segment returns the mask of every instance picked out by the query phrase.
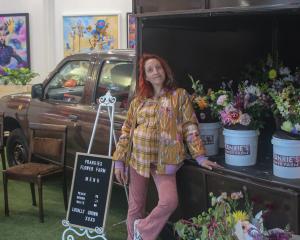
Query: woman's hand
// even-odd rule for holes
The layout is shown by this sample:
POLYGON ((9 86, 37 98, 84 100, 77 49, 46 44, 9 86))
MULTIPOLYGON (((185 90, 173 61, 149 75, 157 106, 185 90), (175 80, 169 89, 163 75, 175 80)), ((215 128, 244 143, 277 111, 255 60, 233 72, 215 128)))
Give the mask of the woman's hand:
POLYGON ((223 168, 223 167, 215 162, 213 162, 209 160, 206 159, 202 161, 200 165, 205 168, 211 170, 214 168, 223 168))
POLYGON ((122 167, 124 168, 115 168, 114 171, 115 176, 118 182, 123 185, 127 184, 128 179, 128 175, 126 171, 126 168, 122 167))

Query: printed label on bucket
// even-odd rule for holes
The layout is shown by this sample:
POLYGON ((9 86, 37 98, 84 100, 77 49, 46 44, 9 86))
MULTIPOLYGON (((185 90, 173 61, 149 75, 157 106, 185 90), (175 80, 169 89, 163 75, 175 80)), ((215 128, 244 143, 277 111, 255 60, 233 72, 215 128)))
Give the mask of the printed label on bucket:
POLYGON ((273 161, 274 165, 275 165, 283 167, 300 167, 300 156, 286 156, 277 154, 273 154, 273 161))
POLYGON ((225 153, 229 155, 250 155, 250 145, 237 145, 225 144, 225 153))
POLYGON ((201 138, 204 145, 209 145, 214 144, 214 135, 201 135, 201 138))

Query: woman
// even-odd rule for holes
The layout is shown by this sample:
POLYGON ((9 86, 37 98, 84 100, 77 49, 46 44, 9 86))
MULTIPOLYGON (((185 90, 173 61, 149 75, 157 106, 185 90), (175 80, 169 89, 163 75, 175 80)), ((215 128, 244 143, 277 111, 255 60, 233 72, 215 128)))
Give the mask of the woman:
POLYGON ((127 171, 129 167, 130 182, 129 183, 129 206, 127 220, 128 240, 152 240, 156 239, 169 217, 176 208, 178 203, 176 180, 176 172, 181 166, 185 156, 183 140, 185 140, 189 149, 190 154, 195 158, 200 165, 211 170, 217 164, 210 161, 204 156, 205 150, 201 140, 199 137, 198 123, 190 101, 188 93, 184 89, 176 88, 172 73, 166 62, 161 58, 155 55, 151 55, 147 54, 142 56, 140 60, 139 84, 136 97, 132 101, 129 108, 127 116, 122 128, 122 133, 113 156, 113 160, 115 160, 115 175, 117 180, 124 185, 127 181, 127 171), (147 188, 150 174, 152 175, 159 195, 159 200, 158 204, 147 217, 145 217, 145 208, 147 188))

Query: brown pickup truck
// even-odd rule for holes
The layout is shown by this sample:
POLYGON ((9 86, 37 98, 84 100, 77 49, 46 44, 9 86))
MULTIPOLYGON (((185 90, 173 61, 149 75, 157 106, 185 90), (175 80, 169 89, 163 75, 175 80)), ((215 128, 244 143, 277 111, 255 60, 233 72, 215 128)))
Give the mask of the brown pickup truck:
MULTIPOLYGON (((125 117, 128 105, 128 99, 131 97, 135 87, 134 72, 134 65, 135 53, 131 50, 112 50, 112 51, 89 54, 78 54, 67 57, 61 61, 55 69, 43 83, 32 86, 31 94, 16 94, 3 97, 0 101, 0 111, 4 112, 5 116, 4 123, 4 131, 9 132, 6 142, 7 157, 9 165, 15 165, 26 161, 28 149, 28 126, 30 122, 61 124, 67 125, 68 129, 67 160, 67 166, 72 169, 76 152, 87 152, 95 119, 97 108, 97 103, 96 99, 103 95, 110 89, 112 95, 116 97, 115 120, 115 129, 118 135, 125 117)), ((108 154, 109 119, 106 108, 102 108, 91 153, 100 154, 108 154)))

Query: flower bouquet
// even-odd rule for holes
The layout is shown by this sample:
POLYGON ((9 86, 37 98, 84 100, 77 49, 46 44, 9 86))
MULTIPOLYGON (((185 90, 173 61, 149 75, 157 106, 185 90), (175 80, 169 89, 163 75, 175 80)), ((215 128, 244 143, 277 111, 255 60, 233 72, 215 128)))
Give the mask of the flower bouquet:
POLYGON ((293 74, 289 67, 284 65, 282 62, 275 61, 269 53, 266 59, 262 59, 258 61, 258 64, 254 65, 247 65, 245 70, 243 74, 243 78, 248 80, 254 83, 258 83, 263 90, 266 91, 271 88, 277 91, 282 89, 288 85, 293 84, 300 84, 300 74, 293 74))
POLYGON ((195 112, 199 122, 200 122, 199 126, 200 134, 202 141, 205 146, 206 150, 206 156, 210 156, 217 155, 219 151, 219 130, 221 126, 217 114, 215 114, 215 111, 212 111, 211 107, 213 107, 213 101, 211 97, 212 90, 210 89, 207 91, 204 90, 204 86, 201 84, 199 80, 195 81, 191 75, 188 75, 192 82, 192 87, 194 90, 192 97, 192 101, 195 112))
POLYGON ((239 85, 237 93, 234 94, 232 90, 228 91, 223 89, 213 93, 214 97, 211 98, 215 100, 213 110, 218 113, 221 121, 225 128, 233 129, 246 130, 255 130, 261 128, 263 125, 263 115, 265 111, 266 107, 265 94, 263 94, 260 88, 257 84, 250 84, 249 81, 244 81, 239 85))
POLYGON ((218 115, 210 109, 212 103, 211 94, 211 89, 205 90, 203 84, 201 84, 200 80, 194 80, 194 78, 190 75, 188 75, 192 83, 192 88, 194 91, 191 98, 195 112, 199 122, 202 123, 214 122, 218 122, 218 115))
POLYGON ((188 220, 179 220, 174 227, 179 239, 186 240, 205 240, 209 239, 214 240, 265 240, 269 239, 276 240, 289 240, 292 236, 288 229, 284 230, 280 229, 273 229, 268 231, 264 228, 263 221, 263 211, 259 211, 254 217, 253 212, 253 203, 250 202, 246 190, 242 192, 234 192, 230 194, 223 192, 220 196, 216 197, 213 193, 210 193, 211 203, 211 208, 199 215, 188 220))
MULTIPOLYGON (((247 65, 247 71, 243 74, 245 78, 257 83, 260 87, 262 92, 266 97, 267 105, 272 107, 268 111, 272 110, 276 123, 278 129, 283 129, 289 130, 286 132, 292 132, 296 133, 295 122, 293 127, 290 119, 288 119, 289 110, 290 104, 294 105, 295 103, 297 106, 297 98, 291 97, 295 92, 293 91, 300 87, 300 71, 296 69, 295 73, 291 71, 291 69, 280 61, 275 61, 269 53, 267 59, 258 61, 258 65, 247 65), (290 96, 285 96, 288 94, 290 96), (291 88, 288 86, 292 86, 291 88)), ((294 115, 293 110, 291 109, 290 115, 294 115)), ((290 117, 294 120, 295 121, 294 117, 290 117)), ((291 108, 295 108, 292 105, 291 108)))
POLYGON ((212 94, 213 95, 214 103, 212 109, 220 114, 219 116, 224 128, 223 132, 225 145, 225 163, 236 166, 250 166, 255 164, 256 162, 258 139, 259 132, 258 129, 262 127, 264 122, 266 105, 264 101, 265 97, 260 88, 257 84, 253 84, 248 81, 245 81, 240 84, 236 92, 231 89, 232 81, 225 86, 223 83, 222 89, 212 94))
POLYGON ((296 88, 292 85, 290 85, 277 92, 275 89, 270 90, 270 95, 274 101, 273 110, 275 116, 279 116, 282 119, 280 128, 284 131, 292 136, 300 139, 300 88, 296 88))

